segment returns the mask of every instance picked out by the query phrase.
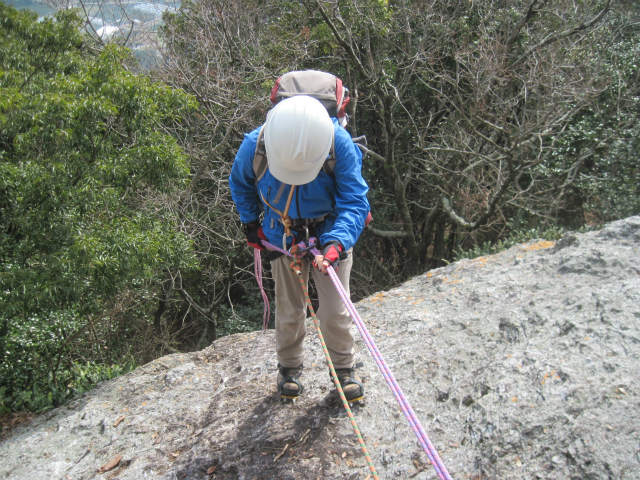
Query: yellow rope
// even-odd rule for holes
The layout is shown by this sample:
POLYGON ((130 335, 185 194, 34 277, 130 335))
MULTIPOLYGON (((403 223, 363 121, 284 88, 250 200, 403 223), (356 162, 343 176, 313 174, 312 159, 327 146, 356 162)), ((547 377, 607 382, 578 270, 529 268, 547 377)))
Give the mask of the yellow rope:
POLYGON ((293 246, 292 251, 294 259, 290 266, 300 281, 301 286, 308 308, 317 331, 324 354, 330 370, 331 376, 341 399, 359 443, 368 465, 370 471, 374 480, 379 480, 379 478, 372 460, 370 456, 366 445, 342 388, 321 331, 320 325, 311 301, 306 283, 302 275, 301 264, 301 257, 296 254, 297 246, 293 246))
POLYGON ((291 229, 292 223, 291 219, 288 215, 293 196, 295 189, 295 185, 291 185, 287 200, 283 211, 281 211, 272 206, 264 197, 261 193, 261 198, 264 203, 272 210, 278 214, 281 218, 281 222, 284 227, 285 233, 287 237, 291 236, 291 229))

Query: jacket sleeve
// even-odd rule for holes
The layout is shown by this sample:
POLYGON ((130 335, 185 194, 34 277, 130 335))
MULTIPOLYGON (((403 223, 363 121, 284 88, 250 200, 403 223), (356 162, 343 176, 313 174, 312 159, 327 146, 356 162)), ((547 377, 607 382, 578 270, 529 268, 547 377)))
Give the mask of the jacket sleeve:
POLYGON ((245 136, 236 155, 229 178, 229 184, 233 200, 239 213, 240 219, 242 223, 248 223, 253 221, 257 221, 262 210, 262 206, 259 200, 255 180, 255 175, 253 169, 253 158, 255 151, 259 128, 245 136))
POLYGON ((367 198, 368 186, 362 175, 362 154, 359 148, 355 145, 347 131, 341 127, 337 127, 335 133, 335 150, 336 162, 334 172, 336 192, 335 199, 335 208, 336 218, 331 228, 327 231, 320 235, 321 246, 331 241, 339 241, 346 250, 353 248, 364 228, 366 218, 370 208, 367 198))

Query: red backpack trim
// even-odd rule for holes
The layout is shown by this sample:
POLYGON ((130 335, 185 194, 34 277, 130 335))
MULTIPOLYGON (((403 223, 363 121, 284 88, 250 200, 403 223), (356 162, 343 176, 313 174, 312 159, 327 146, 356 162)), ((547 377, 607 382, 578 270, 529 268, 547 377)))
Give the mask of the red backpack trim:
POLYGON ((284 98, 287 98, 298 95, 306 95, 311 96, 319 100, 325 107, 331 116, 342 118, 346 116, 346 108, 350 100, 348 90, 343 84, 342 80, 338 77, 330 73, 314 70, 303 70, 299 71, 292 71, 282 75, 276 80, 274 85, 271 90, 270 99, 274 105, 284 98))

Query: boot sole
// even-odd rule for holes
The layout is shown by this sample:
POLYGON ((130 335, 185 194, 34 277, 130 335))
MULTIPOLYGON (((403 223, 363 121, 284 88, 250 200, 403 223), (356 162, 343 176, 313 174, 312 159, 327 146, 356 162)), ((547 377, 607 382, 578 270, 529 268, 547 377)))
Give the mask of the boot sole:
POLYGON ((362 402, 364 401, 364 395, 351 399, 347 399, 347 402, 351 403, 362 402))
POLYGON ((291 395, 281 394, 280 397, 281 399, 285 399, 294 400, 300 397, 300 395, 291 395))

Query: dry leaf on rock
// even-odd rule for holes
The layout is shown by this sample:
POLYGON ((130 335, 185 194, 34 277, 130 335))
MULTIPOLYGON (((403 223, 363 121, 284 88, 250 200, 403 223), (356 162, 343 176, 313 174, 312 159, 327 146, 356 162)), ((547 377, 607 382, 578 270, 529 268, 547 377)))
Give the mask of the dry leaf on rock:
POLYGON ((118 455, 115 457, 110 461, 102 466, 98 469, 98 473, 103 473, 111 470, 118 466, 123 458, 122 455, 118 455))

